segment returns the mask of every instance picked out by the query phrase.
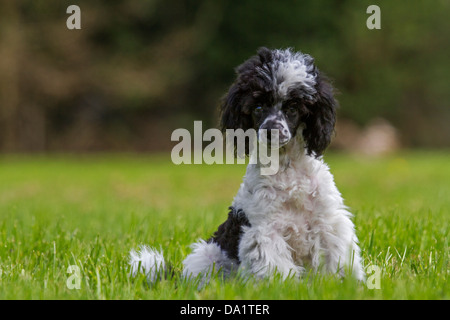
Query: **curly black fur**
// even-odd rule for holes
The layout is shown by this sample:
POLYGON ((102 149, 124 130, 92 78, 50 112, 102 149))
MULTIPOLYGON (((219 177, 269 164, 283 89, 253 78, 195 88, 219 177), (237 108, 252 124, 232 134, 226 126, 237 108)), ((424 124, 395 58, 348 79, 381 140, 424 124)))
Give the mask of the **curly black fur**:
POLYGON ((227 129, 241 129, 246 130, 254 127, 251 115, 253 104, 263 95, 270 99, 274 95, 269 93, 273 90, 272 82, 262 76, 257 70, 262 69, 272 61, 272 55, 271 50, 263 47, 258 50, 258 55, 252 57, 236 68, 237 78, 222 101, 220 110, 221 114, 220 119, 220 126, 223 132, 227 129))
POLYGON ((222 224, 218 228, 218 229, 211 238, 207 241, 208 243, 213 242, 217 243, 221 249, 225 251, 230 259, 234 259, 240 262, 238 256, 238 248, 240 237, 242 233, 242 226, 251 226, 245 214, 241 209, 237 210, 233 207, 229 206, 230 211, 228 215, 228 219, 222 224))
POLYGON ((336 119, 336 111, 338 104, 334 97, 333 88, 326 77, 322 74, 318 73, 317 78, 318 81, 316 86, 317 94, 317 98, 316 102, 308 107, 308 112, 303 120, 306 125, 303 135, 306 145, 308 155, 314 155, 317 157, 321 156, 330 143, 334 130, 336 119))

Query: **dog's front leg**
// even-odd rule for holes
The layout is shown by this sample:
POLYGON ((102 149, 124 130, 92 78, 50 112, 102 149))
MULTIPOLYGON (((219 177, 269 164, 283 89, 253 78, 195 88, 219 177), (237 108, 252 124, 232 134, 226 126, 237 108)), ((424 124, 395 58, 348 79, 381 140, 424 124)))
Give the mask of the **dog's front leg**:
POLYGON ((293 261, 290 248, 283 237, 273 230, 266 232, 257 228, 248 227, 244 228, 244 232, 241 238, 239 246, 239 258, 241 262, 240 268, 243 272, 252 274, 259 278, 269 277, 276 273, 281 274, 284 279, 291 276, 299 276, 304 270, 303 268, 295 265, 293 261))
POLYGON ((337 272, 343 277, 348 270, 357 280, 364 280, 365 278, 364 270, 362 266, 360 250, 352 221, 350 219, 350 213, 343 208, 334 214, 333 221, 329 226, 322 234, 322 244, 326 251, 325 257, 326 259, 326 268, 328 272, 333 273, 337 272))

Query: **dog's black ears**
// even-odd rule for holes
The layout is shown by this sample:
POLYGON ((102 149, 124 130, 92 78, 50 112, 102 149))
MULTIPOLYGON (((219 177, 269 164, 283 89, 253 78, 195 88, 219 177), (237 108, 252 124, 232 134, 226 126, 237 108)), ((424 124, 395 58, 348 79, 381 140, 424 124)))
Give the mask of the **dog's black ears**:
MULTIPOLYGON (((245 89, 236 81, 230 88, 225 97, 223 97, 220 107, 220 130, 225 133, 227 129, 234 129, 232 130, 242 129, 244 132, 253 127, 253 119, 251 113, 250 106, 246 105, 245 100, 249 95, 245 89)), ((233 141, 229 141, 234 147, 234 152, 235 156, 238 156, 237 149, 236 147, 238 144, 236 135, 233 141)), ((244 152, 247 157, 250 153, 250 146, 246 143, 244 152)))
POLYGON ((273 59, 271 50, 265 47, 258 48, 257 54, 238 66, 236 69, 237 78, 235 82, 230 88, 227 94, 222 100, 220 108, 220 127, 222 131, 229 129, 241 129, 246 130, 253 127, 253 120, 251 114, 251 108, 250 104, 251 95, 255 88, 261 89, 270 90, 272 83, 260 74, 259 70, 273 59))
POLYGON ((338 102, 334 97, 334 90, 327 77, 322 74, 317 70, 316 85, 316 90, 317 92, 315 102, 314 102, 308 106, 308 113, 304 120, 306 127, 303 131, 303 137, 305 141, 308 155, 312 155, 316 157, 320 157, 331 142, 336 120, 336 110, 338 106, 338 102))
POLYGON ((244 104, 245 94, 244 90, 240 87, 238 83, 234 83, 230 88, 227 94, 223 98, 220 107, 220 128, 224 133, 226 129, 242 129, 245 131, 252 127, 252 122, 251 111, 246 109, 244 104))

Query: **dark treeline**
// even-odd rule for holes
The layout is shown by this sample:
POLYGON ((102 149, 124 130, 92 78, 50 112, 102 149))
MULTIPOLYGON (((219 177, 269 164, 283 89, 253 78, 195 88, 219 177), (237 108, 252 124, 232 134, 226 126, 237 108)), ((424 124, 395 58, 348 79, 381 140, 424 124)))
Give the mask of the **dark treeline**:
POLYGON ((147 151, 165 149, 171 145, 170 134, 177 127, 191 128, 194 120, 204 120, 204 126, 214 127, 217 123, 217 103, 234 78, 234 67, 256 52, 258 47, 291 47, 313 55, 320 69, 330 76, 339 90, 340 117, 362 127, 374 118, 385 118, 399 130, 403 144, 409 147, 450 147, 450 1, 371 1, 351 0, 329 1, 320 0, 286 1, 251 0, 234 1, 214 0, 107 0, 87 1, 7 0, 0 3, 0 151, 15 152, 134 150, 147 151), (366 27, 367 7, 376 3, 381 9, 381 30, 370 30, 366 27), (68 30, 66 8, 74 3, 81 8, 81 30, 68 30))

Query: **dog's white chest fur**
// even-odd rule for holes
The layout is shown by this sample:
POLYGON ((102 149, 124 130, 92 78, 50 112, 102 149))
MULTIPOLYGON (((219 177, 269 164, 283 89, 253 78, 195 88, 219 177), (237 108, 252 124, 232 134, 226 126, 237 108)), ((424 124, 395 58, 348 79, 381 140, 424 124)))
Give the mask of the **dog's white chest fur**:
POLYGON ((316 209, 320 201, 319 197, 320 191, 317 176, 323 164, 319 161, 306 159, 301 163, 292 163, 275 175, 271 176, 260 176, 258 166, 249 166, 247 173, 233 204, 237 208, 242 208, 249 220, 251 227, 245 229, 245 233, 256 231, 267 236, 270 241, 284 240, 290 248, 292 258, 296 265, 301 266, 307 263, 311 263, 311 252, 320 249, 320 240, 317 233, 321 227, 317 214, 316 209))
POLYGON ((330 244, 339 246, 342 240, 346 246, 352 246, 353 226, 349 218, 350 214, 346 209, 327 166, 322 160, 303 155, 294 162, 289 162, 274 176, 261 176, 257 165, 248 167, 245 178, 234 200, 233 206, 242 209, 247 216, 251 226, 244 228, 239 247, 239 256, 243 263, 247 260, 254 273, 258 274, 258 267, 262 270, 271 265, 271 259, 278 270, 286 274, 290 272, 299 273, 308 265, 317 270, 328 258, 326 249, 330 244), (266 257, 259 256, 258 246, 264 247, 266 257), (348 234, 349 239, 338 240, 341 234, 348 234), (266 265, 256 266, 254 261, 262 261, 266 265))

